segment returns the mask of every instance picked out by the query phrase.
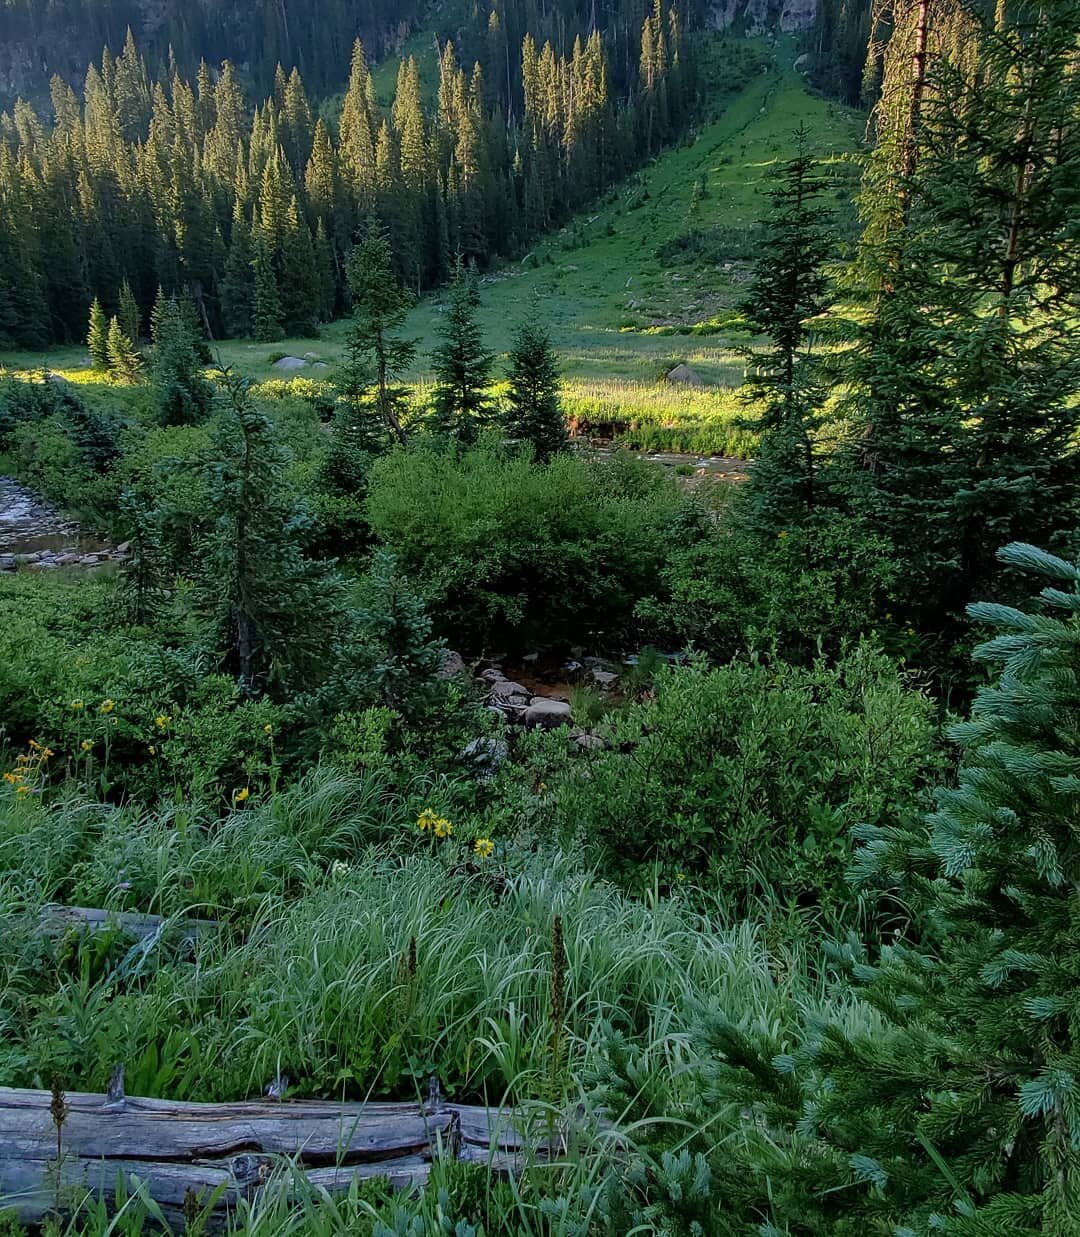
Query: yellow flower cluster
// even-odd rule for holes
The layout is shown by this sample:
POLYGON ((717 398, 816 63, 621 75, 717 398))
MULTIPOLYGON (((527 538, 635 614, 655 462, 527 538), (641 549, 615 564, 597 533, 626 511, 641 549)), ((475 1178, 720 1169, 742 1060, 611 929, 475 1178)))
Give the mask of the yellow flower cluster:
POLYGON ((159 714, 155 719, 155 724, 158 730, 164 731, 172 721, 171 715, 159 714))
POLYGON ((38 776, 43 776, 47 762, 56 753, 49 747, 32 739, 28 745, 30 750, 17 756, 15 769, 3 773, 2 781, 13 788, 17 797, 25 799, 31 792, 31 784, 38 776))
POLYGON ((425 808, 417 818, 417 827, 422 832, 433 832, 436 838, 443 839, 450 837, 453 832, 453 826, 447 818, 439 816, 432 808, 425 808))

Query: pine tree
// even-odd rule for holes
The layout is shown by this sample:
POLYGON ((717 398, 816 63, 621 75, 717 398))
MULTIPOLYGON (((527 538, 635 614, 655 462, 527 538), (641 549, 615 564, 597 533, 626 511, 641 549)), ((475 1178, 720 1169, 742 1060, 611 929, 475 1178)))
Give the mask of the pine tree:
POLYGON ((505 431, 511 440, 532 445, 536 460, 545 461, 568 447, 568 436, 559 396, 559 374, 555 355, 547 332, 535 323, 525 323, 518 329, 511 354, 510 388, 505 419, 505 431))
POLYGON ((277 281, 268 244, 261 235, 256 239, 253 263, 254 278, 253 283, 253 316, 252 323, 254 338, 260 341, 269 342, 283 338, 283 316, 277 281))
POLYGON ((229 336, 245 336, 253 333, 255 303, 255 258, 250 229, 246 216, 238 200, 234 213, 229 251, 220 290, 222 314, 226 331, 229 336))
POLYGON ((474 441, 488 414, 493 354, 484 348, 481 330, 476 318, 480 303, 477 275, 474 267, 465 268, 459 254, 445 324, 439 330, 444 342, 431 354, 435 383, 432 395, 432 428, 438 433, 466 444, 474 441))
POLYGON ((129 282, 126 277, 121 284, 118 317, 122 331, 133 344, 137 344, 142 335, 142 315, 129 282))
POLYGON ((917 159, 905 143, 883 149, 872 170, 873 222, 865 237, 862 269, 873 298, 849 359, 847 415, 863 425, 861 439, 845 461, 853 508, 867 525, 903 548, 901 595, 897 600, 921 628, 941 631, 960 621, 965 603, 996 582, 993 546, 1021 536, 1053 544, 1071 525, 1068 513, 1080 496, 1080 457, 1075 446, 1080 412, 1073 395, 1080 383, 1080 325, 1064 291, 1080 278, 1080 260, 1072 236, 1076 215, 1061 188, 1080 179, 1080 134, 1076 105, 1075 38, 1080 2, 1064 1, 1030 10, 999 7, 998 16, 970 28, 962 48, 939 52, 926 70, 926 90, 919 108, 917 159))
POLYGON ((223 667, 235 674, 243 691, 250 695, 270 691, 312 690, 335 659, 329 655, 344 619, 341 586, 328 565, 306 559, 300 549, 305 520, 285 484, 285 462, 269 419, 252 404, 248 382, 225 370, 218 374, 226 418, 215 440, 209 515, 211 532, 201 554, 201 602, 208 621, 208 638, 223 667))
POLYGON ((396 333, 404 323, 411 300, 395 280, 389 245, 385 234, 374 219, 369 219, 363 238, 354 251, 350 263, 349 275, 354 307, 349 346, 355 357, 368 357, 374 380, 374 407, 385 432, 401 444, 406 440, 402 420, 407 403, 405 390, 398 385, 398 380, 415 358, 416 341, 402 339, 396 333))
POLYGON ((150 374, 161 422, 166 425, 193 424, 203 419, 210 409, 213 395, 212 389, 202 373, 197 333, 175 297, 166 298, 160 290, 152 316, 152 331, 153 347, 150 374))
POLYGON ((745 399, 757 415, 744 423, 761 433, 761 443, 742 509, 757 530, 773 536, 806 520, 815 504, 814 432, 820 420, 823 394, 816 380, 809 322, 827 309, 825 263, 832 246, 820 200, 825 188, 807 148, 807 133, 802 127, 796 132, 797 154, 777 172, 777 184, 769 193, 771 207, 755 261, 753 285, 739 308, 754 333, 767 336, 770 346, 766 352, 747 351, 748 377, 745 399))
POLYGON ((139 381, 141 374, 141 362, 131 339, 124 332, 118 319, 115 315, 110 321, 106 346, 109 376, 115 381, 123 385, 132 385, 139 381))
POLYGON ((109 367, 108 339, 109 327, 108 322, 99 300, 95 297, 90 310, 87 344, 93 368, 104 373, 109 367))

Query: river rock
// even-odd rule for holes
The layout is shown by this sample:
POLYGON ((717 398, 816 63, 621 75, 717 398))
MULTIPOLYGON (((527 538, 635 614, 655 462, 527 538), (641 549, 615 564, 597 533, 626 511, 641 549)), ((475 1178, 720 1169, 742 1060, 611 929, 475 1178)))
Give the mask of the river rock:
POLYGON ((524 717, 525 725, 532 728, 553 729, 560 726, 572 724, 572 710, 568 703, 543 697, 534 697, 525 712, 524 717))
POLYGON ((528 703, 531 694, 524 686, 511 680, 504 679, 494 683, 491 692, 491 697, 493 701, 518 699, 528 703))
POLYGON ((480 781, 490 781, 509 757, 509 747, 505 740, 488 736, 472 739, 462 751, 462 760, 474 768, 480 781))
POLYGON ((616 673, 598 668, 594 668, 591 672, 591 677, 594 684, 602 690, 607 691, 612 690, 617 683, 619 677, 616 673))
POLYGON ((465 673, 467 669, 465 661, 459 653, 450 649, 444 651, 444 663, 442 668, 438 673, 437 677, 441 679, 450 679, 465 673))
POLYGON ((494 684, 506 680, 506 676, 502 669, 496 666, 492 666, 481 671, 478 677, 482 681, 489 684, 494 684))
POLYGON ((17 568, 17 564, 16 557, 11 554, 0 554, 0 572, 14 572, 17 568))

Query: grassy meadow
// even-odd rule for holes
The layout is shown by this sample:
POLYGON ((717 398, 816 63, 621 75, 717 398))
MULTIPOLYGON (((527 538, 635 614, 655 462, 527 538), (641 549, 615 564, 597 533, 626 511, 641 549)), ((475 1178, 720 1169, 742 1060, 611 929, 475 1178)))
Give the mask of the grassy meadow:
MULTIPOLYGON (((499 366, 504 366, 516 324, 527 319, 546 323, 563 368, 567 416, 619 424, 621 440, 633 448, 747 456, 753 449, 753 437, 736 427, 743 368, 740 350, 752 343, 735 310, 750 275, 754 228, 764 209, 770 169, 792 155, 797 125, 806 125, 812 149, 835 184, 832 203, 841 222, 853 219, 863 117, 809 92, 801 75, 792 69, 793 43, 779 39, 758 75, 692 136, 613 189, 595 208, 537 243, 529 253, 483 275, 479 321, 499 366), (689 364, 705 386, 684 389, 666 382, 666 373, 679 363, 689 364)), ((223 340, 215 348, 222 361, 258 382, 283 376, 272 366, 277 357, 315 355, 327 369, 301 371, 306 378, 332 381, 348 324, 340 320, 324 327, 318 339, 287 339, 271 343, 223 340)), ((411 311, 405 331, 420 344, 412 377, 420 397, 431 376, 430 359, 448 303, 439 292, 423 297, 411 311)), ((18 370, 46 366, 79 383, 97 380, 84 366, 86 348, 77 346, 44 353, 0 352, 0 366, 18 370)))

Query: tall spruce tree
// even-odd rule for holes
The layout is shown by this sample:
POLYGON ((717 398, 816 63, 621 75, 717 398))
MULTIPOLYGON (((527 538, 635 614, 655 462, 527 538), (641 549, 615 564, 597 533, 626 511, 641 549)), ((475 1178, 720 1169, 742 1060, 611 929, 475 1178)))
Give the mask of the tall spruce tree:
POLYGON ((903 596, 897 599, 922 626, 940 630, 960 621, 965 602, 997 584, 993 547, 1021 536, 1051 545, 1071 527, 1080 474, 1076 445, 1080 413, 1074 394, 1080 384, 1080 323, 1069 297, 1080 276, 1073 187, 1080 182, 1080 76, 1076 71, 1077 0, 1052 4, 999 5, 991 18, 965 8, 969 31, 962 47, 940 51, 928 65, 916 125, 916 159, 902 142, 899 156, 886 147, 876 159, 869 207, 888 224, 868 229, 861 269, 875 297, 850 357, 848 415, 864 428, 847 461, 853 506, 865 522, 903 547, 903 596))
POLYGON ((141 373, 141 361, 133 343, 123 330, 118 319, 115 315, 110 321, 106 344, 109 375, 114 381, 123 385, 132 385, 139 381, 141 373))
POLYGON ((546 330, 534 323, 524 323, 517 331, 510 357, 509 389, 504 424, 506 435, 513 441, 532 445, 536 460, 545 461, 568 447, 568 435, 559 395, 559 373, 555 354, 546 330))
POLYGON ((349 280, 353 298, 353 318, 350 328, 350 351, 358 362, 365 358, 371 369, 374 409, 386 433, 399 443, 406 442, 402 420, 407 404, 406 390, 398 382, 416 355, 416 342, 397 335, 406 318, 411 299, 396 281, 389 244, 385 233, 374 218, 369 218, 363 237, 354 250, 349 264, 349 280))
POLYGON ((193 424, 203 419, 210 409, 213 396, 212 388, 202 372, 198 335, 191 320, 175 297, 166 297, 160 289, 151 318, 153 349, 151 356, 150 375, 160 419, 166 425, 193 424))
POLYGON ((488 391, 490 386, 494 355, 484 347, 482 333, 476 318, 480 303, 478 281, 475 267, 465 267, 459 254, 456 265, 448 312, 440 331, 443 341, 431 356, 435 382, 432 397, 432 427, 435 432, 465 444, 474 442, 487 417, 490 403, 488 391))
POLYGON ((208 640, 221 665, 235 675, 245 694, 313 688, 326 673, 329 655, 343 618, 343 591, 329 564, 306 559, 301 549, 306 517, 285 485, 285 460, 269 420, 252 402, 249 383, 226 369, 217 374, 225 415, 213 449, 208 517, 211 531, 201 554, 201 603, 208 622, 208 640))
POLYGON ((254 274, 252 292, 252 325, 255 339, 268 342, 282 338, 284 332, 282 308, 277 279, 268 242, 261 234, 256 238, 252 265, 254 274))
POLYGON ((755 261, 753 284, 739 309, 755 334, 764 334, 770 342, 766 351, 747 350, 746 404, 757 414, 743 422, 760 433, 761 443, 742 506, 745 515, 760 532, 774 535, 805 520, 815 505, 814 432, 820 420, 823 392, 816 378, 809 322, 827 310, 825 263, 832 246, 822 201, 825 184, 815 172, 806 130, 801 126, 795 136, 798 153, 779 170, 755 261))
POLYGON ((87 344, 93 368, 104 373, 109 367, 108 344, 108 321, 99 299, 95 297, 90 310, 87 339, 87 344))

